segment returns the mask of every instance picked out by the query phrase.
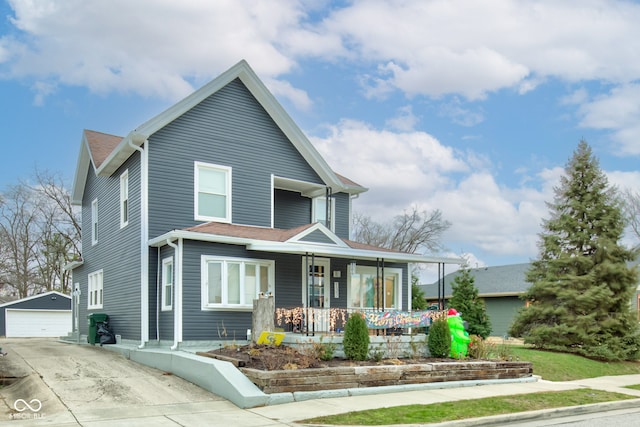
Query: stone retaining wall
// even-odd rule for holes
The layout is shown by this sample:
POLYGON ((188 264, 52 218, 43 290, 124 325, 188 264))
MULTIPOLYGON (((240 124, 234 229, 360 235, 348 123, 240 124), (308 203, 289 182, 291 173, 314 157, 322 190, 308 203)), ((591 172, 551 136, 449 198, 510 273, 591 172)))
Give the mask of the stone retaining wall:
POLYGON ((269 371, 265 371, 248 368, 239 369, 257 386, 266 394, 287 392, 310 391, 415 384, 450 381, 484 380, 491 379, 511 379, 531 377, 533 369, 531 362, 473 361, 443 362, 420 364, 365 366, 269 371))

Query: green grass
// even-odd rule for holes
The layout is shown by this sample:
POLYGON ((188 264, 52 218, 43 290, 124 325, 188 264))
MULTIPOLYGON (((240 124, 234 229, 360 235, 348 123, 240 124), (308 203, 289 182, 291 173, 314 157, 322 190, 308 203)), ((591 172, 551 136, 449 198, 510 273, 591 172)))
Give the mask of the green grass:
POLYGON ((544 380, 555 381, 567 381, 604 376, 638 374, 640 374, 640 362, 602 362, 589 359, 576 355, 571 354, 536 350, 530 348, 513 346, 509 349, 514 359, 532 362, 534 375, 540 375, 544 380))
POLYGON ((521 412, 523 407, 527 410, 534 410, 590 404, 617 400, 634 399, 634 396, 597 390, 585 389, 577 389, 561 392, 549 392, 487 398, 438 403, 427 405, 412 405, 346 413, 337 415, 312 418, 298 422, 305 423, 347 425, 375 425, 432 423, 521 412))
MULTIPOLYGON (((345 425, 378 425, 424 423, 431 423, 519 412, 524 409, 533 410, 572 406, 635 398, 634 396, 591 389, 576 389, 559 392, 549 392, 517 395, 423 405, 412 405, 355 412, 305 420, 300 422, 345 425)), ((535 350, 530 348, 513 346, 505 350, 513 360, 530 361, 533 365, 534 374, 551 381, 566 381, 604 376, 640 374, 640 362, 601 362, 570 354, 535 350)), ((640 385, 628 387, 640 390, 640 385)))
POLYGON ((636 390, 640 390, 640 384, 636 384, 638 385, 633 385, 625 386, 625 388, 633 389, 636 390))

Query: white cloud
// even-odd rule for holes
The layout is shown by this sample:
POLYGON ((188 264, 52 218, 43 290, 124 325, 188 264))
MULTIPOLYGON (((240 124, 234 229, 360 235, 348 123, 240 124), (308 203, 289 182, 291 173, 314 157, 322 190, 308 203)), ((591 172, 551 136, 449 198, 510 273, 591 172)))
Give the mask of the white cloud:
POLYGON ((458 248, 458 244, 472 245, 486 253, 533 258, 537 252, 537 237, 542 219, 548 214, 545 202, 553 199, 553 186, 557 184, 561 168, 543 170, 528 181, 526 185, 510 187, 499 185, 489 170, 490 159, 472 152, 460 153, 444 145, 426 132, 395 132, 377 129, 363 122, 346 120, 328 128, 329 136, 311 139, 314 144, 335 170, 371 189, 354 201, 354 210, 365 213, 377 221, 386 221, 413 205, 420 210, 441 210, 444 218, 453 224, 445 237, 445 245, 464 251, 471 251, 470 247, 458 248))
MULTIPOLYGON (((192 84, 208 80, 241 59, 247 59, 260 75, 269 78, 290 71, 296 62, 278 49, 278 43, 297 26, 302 15, 297 2, 260 2, 233 0, 210 2, 191 1, 171 2, 113 0, 108 2, 63 1, 43 0, 38 2, 14 0, 10 3, 16 13, 11 22, 20 32, 20 39, 4 37, 1 44, 3 52, 9 50, 12 61, 5 61, 3 74, 18 78, 27 77, 37 80, 56 80, 66 85, 85 86, 97 93, 119 91, 176 100, 193 91, 192 84)), ((300 102, 300 91, 289 90, 282 92, 294 96, 294 102, 300 102)))
POLYGON ((578 111, 581 116, 580 125, 586 128, 609 130, 613 132, 613 136, 619 145, 619 150, 614 154, 625 155, 640 155, 640 84, 629 84, 614 88, 609 92, 583 104, 578 111))
POLYGON ((419 118, 413 114, 412 108, 411 104, 406 106, 402 107, 398 110, 398 116, 391 118, 386 121, 386 125, 391 128, 400 131, 412 131, 415 127, 419 120, 419 118))

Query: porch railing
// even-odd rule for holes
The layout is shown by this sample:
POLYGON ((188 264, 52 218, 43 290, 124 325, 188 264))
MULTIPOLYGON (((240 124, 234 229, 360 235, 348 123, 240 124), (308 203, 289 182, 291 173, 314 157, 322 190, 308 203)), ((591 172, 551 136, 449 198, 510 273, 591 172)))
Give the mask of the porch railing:
POLYGON ((443 311, 432 310, 416 311, 410 312, 395 310, 329 308, 294 307, 290 308, 275 308, 275 325, 289 332, 296 332, 311 335, 317 333, 338 333, 344 330, 344 326, 349 316, 354 313, 359 313, 365 317, 369 329, 391 331, 396 333, 408 328, 415 328, 428 327, 435 318, 446 315, 443 311))

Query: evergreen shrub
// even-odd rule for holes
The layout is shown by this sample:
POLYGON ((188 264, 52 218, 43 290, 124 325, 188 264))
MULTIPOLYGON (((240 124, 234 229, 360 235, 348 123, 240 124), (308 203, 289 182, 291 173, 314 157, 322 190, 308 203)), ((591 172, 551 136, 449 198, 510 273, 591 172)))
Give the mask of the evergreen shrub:
POLYGON ((369 334, 366 322, 362 314, 358 313, 352 313, 349 317, 345 325, 345 330, 343 340, 344 353, 346 358, 352 360, 357 360, 361 361, 366 360, 369 352, 369 342, 370 344, 369 334))
POLYGON ((441 317, 435 320, 434 320, 429 329, 429 333, 427 341, 430 355, 433 357, 444 358, 449 357, 451 346, 451 336, 446 317, 441 317))

